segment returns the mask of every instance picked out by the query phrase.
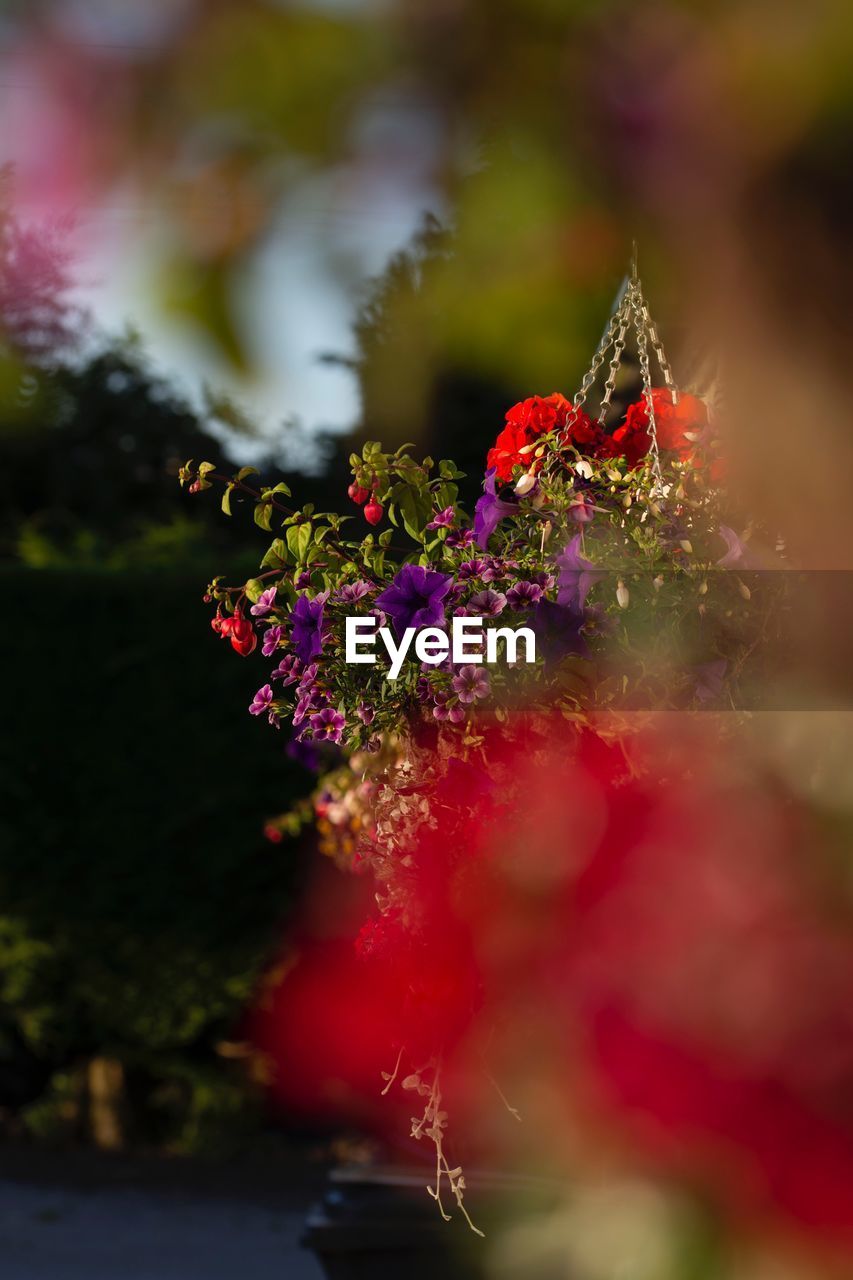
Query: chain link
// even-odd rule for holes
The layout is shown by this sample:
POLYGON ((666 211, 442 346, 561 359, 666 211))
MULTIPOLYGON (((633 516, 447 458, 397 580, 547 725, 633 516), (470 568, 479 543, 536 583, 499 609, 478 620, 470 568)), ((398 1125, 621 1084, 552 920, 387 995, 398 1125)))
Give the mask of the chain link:
POLYGON ((650 440, 649 455, 655 487, 658 491, 663 488, 663 478, 661 468, 652 386, 646 327, 646 310, 641 288, 638 281, 631 290, 631 302, 635 320, 638 353, 644 396, 646 401, 648 414, 648 429, 650 440))
POLYGON ((615 339, 613 355, 610 361, 609 370, 601 400, 597 422, 603 426, 615 386, 616 377, 620 367, 625 344, 627 330, 630 319, 630 302, 633 286, 630 286, 621 305, 614 318, 620 321, 617 335, 615 339))
POLYGON ((591 364, 583 379, 580 387, 573 400, 573 409, 577 410, 582 406, 594 382, 606 354, 613 342, 619 326, 622 312, 625 304, 624 299, 612 317, 595 353, 591 364))

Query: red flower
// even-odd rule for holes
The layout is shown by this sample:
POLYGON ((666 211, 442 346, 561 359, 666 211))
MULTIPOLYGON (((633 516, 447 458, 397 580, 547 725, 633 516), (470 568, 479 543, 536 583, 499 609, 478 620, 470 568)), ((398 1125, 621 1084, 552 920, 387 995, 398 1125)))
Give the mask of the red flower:
POLYGON ((232 646, 241 656, 247 656, 255 649, 257 642, 257 635, 250 621, 237 612, 232 619, 230 630, 230 638, 232 646))
POLYGON ((512 479, 513 469, 516 465, 522 465, 527 469, 535 465, 531 445, 542 436, 559 427, 565 427, 565 441, 587 452, 587 446, 597 441, 601 433, 582 410, 575 410, 567 399, 558 392, 545 397, 533 396, 514 405, 506 414, 506 424, 487 456, 487 467, 496 469, 498 479, 505 482, 512 479))
MULTIPOLYGON (((685 434, 702 431, 707 421, 707 411, 703 400, 688 394, 681 394, 677 404, 673 404, 670 391, 666 388, 653 388, 651 393, 655 414, 656 433, 660 450, 678 453, 683 458, 692 451, 695 441, 688 439, 685 434)), ((627 408, 624 424, 616 429, 610 439, 609 456, 625 456, 630 466, 637 466, 648 453, 650 445, 648 405, 645 396, 627 408)))

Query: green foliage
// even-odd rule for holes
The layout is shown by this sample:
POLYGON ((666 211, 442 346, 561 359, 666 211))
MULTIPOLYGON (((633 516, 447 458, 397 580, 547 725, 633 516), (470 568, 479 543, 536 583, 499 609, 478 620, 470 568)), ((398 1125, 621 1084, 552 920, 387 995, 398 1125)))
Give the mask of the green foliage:
POLYGON ((276 951, 300 869, 293 847, 271 845, 262 835, 263 820, 299 796, 304 774, 275 751, 256 722, 233 708, 249 701, 254 684, 252 669, 209 631, 197 579, 179 575, 4 571, 3 594, 18 624, 4 628, 1 643, 4 669, 15 672, 14 688, 6 693, 0 791, 0 1095, 9 1063, 21 1058, 29 1075, 41 1064, 46 1074, 91 1053, 110 1053, 146 1072, 163 1074, 167 1060, 215 1063, 212 1045, 233 1028, 262 968, 276 951))

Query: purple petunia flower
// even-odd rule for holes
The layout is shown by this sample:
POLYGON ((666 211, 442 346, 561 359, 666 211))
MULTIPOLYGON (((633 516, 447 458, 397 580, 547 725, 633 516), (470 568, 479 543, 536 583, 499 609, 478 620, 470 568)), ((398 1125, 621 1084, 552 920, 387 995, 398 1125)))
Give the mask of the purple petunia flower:
POLYGON ((264 617, 275 607, 277 588, 273 586, 262 592, 257 602, 251 607, 250 612, 252 615, 259 618, 264 617))
POLYGON ((268 711, 273 699, 273 691, 270 685, 266 684, 257 691, 249 708, 250 715, 259 715, 268 711))
POLYGON ((578 609, 552 602, 543 598, 537 603, 533 616, 533 626, 537 639, 537 652, 541 652, 547 662, 557 662, 568 654, 582 655, 587 652, 587 647, 581 631, 585 621, 584 614, 578 609))
POLYGON ((297 682, 301 677, 303 665, 299 659, 293 654, 288 654, 282 659, 277 668, 272 671, 271 679, 281 679, 286 686, 297 682))
POLYGON ((471 616, 495 617, 501 613, 507 604, 507 598, 503 593, 487 588, 477 593, 471 597, 468 603, 468 609, 471 616))
POLYGON ((433 520, 426 525, 427 529, 432 530, 451 527, 455 517, 455 512, 453 506, 449 506, 435 513, 433 520))
POLYGON ((345 584, 336 591, 332 599, 337 602, 351 604, 356 603, 376 590, 376 585, 360 579, 354 582, 345 584))
POLYGON ((481 558, 477 558, 464 562, 458 567, 457 576, 460 581, 466 581, 470 579, 480 577, 487 568, 487 561, 481 558))
POLYGON ((719 533, 726 543, 727 550, 723 557, 716 562, 717 567, 724 568, 737 568, 745 570, 751 567, 750 560, 746 545, 742 539, 728 525, 720 525, 719 533))
POLYGON ((518 500, 508 501, 498 498, 496 491, 496 468, 490 468, 486 473, 484 484, 484 493, 476 502, 474 516, 474 533, 476 542, 484 551, 487 547, 489 539, 501 520, 518 512, 518 500))
POLYGON ((579 532, 555 559, 559 569, 557 603, 577 611, 583 608, 590 589, 603 575, 601 571, 596 571, 592 563, 584 558, 579 552, 581 536, 579 532))
POLYGON ((323 641, 323 618, 324 606, 328 596, 328 592, 323 592, 311 600, 305 595, 300 595, 291 614, 291 643, 296 654, 304 663, 321 653, 323 641))
POLYGON ((264 635, 262 643, 262 652, 264 657, 271 657, 279 645, 284 633, 283 627, 279 625, 273 625, 268 627, 264 635))
POLYGON ((520 581, 508 589, 506 593, 506 603, 512 610, 526 610, 538 603, 543 593, 543 588, 536 583, 529 581, 520 581))
POLYGON ((391 617, 398 635, 402 635, 408 627, 437 626, 445 621, 444 600, 452 585, 452 577, 417 565, 407 564, 401 567, 391 584, 377 598, 376 604, 391 617))
POLYGON ((451 683, 461 703, 470 704, 476 700, 487 697, 490 691, 490 681, 487 671, 482 667, 471 665, 466 665, 461 667, 451 683))
POLYGON ((345 718, 342 714, 331 707, 327 707, 310 717, 309 724, 312 731, 314 740, 324 740, 339 743, 345 726, 345 718))

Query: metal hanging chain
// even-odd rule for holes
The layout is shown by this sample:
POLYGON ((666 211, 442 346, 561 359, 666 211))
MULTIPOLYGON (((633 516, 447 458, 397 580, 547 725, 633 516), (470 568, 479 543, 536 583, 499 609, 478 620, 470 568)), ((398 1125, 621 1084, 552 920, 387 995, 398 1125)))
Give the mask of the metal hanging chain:
POLYGON ((584 403, 589 392, 594 383, 605 356, 616 338, 621 323, 627 297, 627 292, 615 310, 606 328, 589 368, 582 381, 581 385, 572 402, 574 410, 578 410, 584 403))
POLYGON ((648 416, 648 431, 650 439, 649 456, 656 491, 662 490, 664 485, 661 467, 652 387, 644 302, 640 283, 637 279, 632 285, 630 296, 635 321, 638 355, 640 365, 644 397, 646 401, 648 416))
POLYGON ((615 337, 613 355, 610 361, 609 370, 601 400, 597 421, 599 426, 603 426, 615 387, 616 378, 621 364, 631 312, 631 301, 633 289, 633 285, 629 285, 622 302, 614 318, 619 321, 618 332, 615 337))
POLYGON ((640 289, 640 308, 645 329, 654 351, 667 388, 670 392, 673 404, 678 404, 679 392, 674 380, 671 369, 658 333, 656 324, 651 316, 648 306, 642 296, 642 292, 638 280, 637 284, 640 289))

